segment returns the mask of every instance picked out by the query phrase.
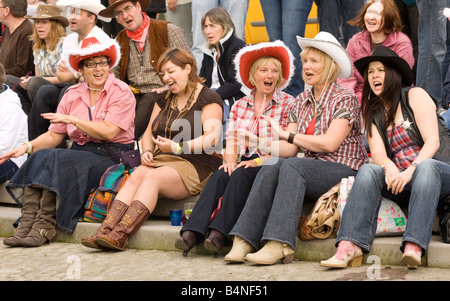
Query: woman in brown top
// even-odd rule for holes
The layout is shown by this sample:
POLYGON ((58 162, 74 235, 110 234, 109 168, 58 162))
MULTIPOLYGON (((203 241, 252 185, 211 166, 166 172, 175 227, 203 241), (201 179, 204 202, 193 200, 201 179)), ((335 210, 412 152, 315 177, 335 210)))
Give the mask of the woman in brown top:
POLYGON ((106 218, 94 236, 82 239, 82 244, 89 247, 104 248, 116 250, 126 250, 128 243, 128 237, 135 233, 149 216, 157 204, 158 198, 163 197, 174 199, 182 199, 201 192, 209 177, 222 163, 222 157, 215 155, 215 145, 219 143, 222 123, 222 100, 217 93, 202 85, 202 79, 198 77, 195 60, 191 55, 181 48, 170 48, 160 57, 157 69, 162 74, 163 80, 169 89, 159 95, 152 113, 149 124, 142 138, 142 148, 141 165, 134 170, 129 179, 120 191, 111 206, 106 218))

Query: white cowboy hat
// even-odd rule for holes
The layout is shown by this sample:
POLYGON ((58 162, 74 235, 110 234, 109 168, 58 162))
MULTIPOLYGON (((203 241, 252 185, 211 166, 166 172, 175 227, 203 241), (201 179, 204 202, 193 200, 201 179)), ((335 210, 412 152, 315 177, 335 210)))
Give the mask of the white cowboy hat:
POLYGON ((106 8, 105 7, 105 6, 101 4, 100 0, 60 0, 55 4, 58 6, 68 7, 79 8, 95 14, 99 20, 106 22, 110 22, 112 18, 109 18, 103 17, 99 15, 99 12, 106 8))
POLYGON ((350 58, 348 54, 335 37, 331 34, 327 32, 321 31, 312 39, 297 36, 297 41, 299 45, 302 50, 308 47, 312 47, 318 49, 322 51, 328 55, 339 65, 340 69, 338 76, 340 78, 347 78, 351 76, 352 72, 352 63, 350 58))
POLYGON ((107 56, 110 60, 109 68, 117 66, 121 56, 120 47, 117 41, 106 36, 100 35, 97 37, 89 37, 84 39, 80 48, 73 49, 68 53, 69 61, 69 65, 73 71, 79 72, 79 66, 80 62, 84 60, 92 57, 103 56, 107 56))
POLYGON ((264 42, 253 45, 246 46, 240 49, 234 58, 234 62, 236 71, 236 78, 238 82, 249 89, 253 89, 254 85, 249 81, 250 73, 250 69, 253 63, 260 57, 269 56, 275 57, 280 61, 282 68, 282 76, 285 82, 280 88, 282 90, 288 86, 295 70, 294 61, 294 56, 287 46, 282 41, 278 40, 273 42, 264 42))

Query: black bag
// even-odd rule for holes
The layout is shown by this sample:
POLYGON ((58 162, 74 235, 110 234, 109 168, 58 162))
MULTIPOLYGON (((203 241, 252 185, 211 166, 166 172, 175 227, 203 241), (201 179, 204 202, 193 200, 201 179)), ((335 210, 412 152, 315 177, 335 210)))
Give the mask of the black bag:
POLYGON ((441 236, 444 242, 446 243, 450 243, 450 195, 449 195, 440 200, 437 211, 437 214, 439 219, 439 223, 441 231, 441 236))

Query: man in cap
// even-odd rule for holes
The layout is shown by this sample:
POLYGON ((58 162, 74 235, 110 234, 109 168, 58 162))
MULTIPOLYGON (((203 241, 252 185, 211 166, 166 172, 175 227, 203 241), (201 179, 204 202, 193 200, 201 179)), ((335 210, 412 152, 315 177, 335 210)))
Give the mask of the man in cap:
POLYGON ((90 37, 96 37, 103 36, 108 37, 100 28, 96 26, 97 18, 106 22, 110 22, 111 18, 98 17, 98 12, 105 8, 100 2, 100 0, 59 0, 57 3, 58 6, 65 8, 70 25, 71 34, 66 37, 63 44, 63 50, 56 74, 61 83, 41 86, 37 93, 29 115, 28 123, 29 131, 29 139, 33 139, 37 137, 48 130, 49 121, 41 117, 41 113, 51 112, 55 112, 62 96, 65 90, 70 86, 78 82, 80 74, 76 72, 72 72, 68 66, 68 51, 76 48, 80 48, 83 39, 90 37))
POLYGON ((136 114, 135 123, 136 129, 135 136, 138 140, 147 128, 154 105, 156 97, 156 93, 151 91, 164 85, 160 76, 156 71, 156 65, 161 54, 169 47, 179 47, 191 52, 183 30, 180 28, 166 21, 154 19, 150 19, 145 12, 150 3, 150 0, 141 0, 137 1, 123 0, 109 0, 109 6, 98 14, 103 17, 114 18, 125 28, 117 35, 117 40, 120 45, 122 56, 118 66, 112 69, 116 76, 129 84, 134 93, 136 100, 136 114))
MULTIPOLYGON (((33 26, 31 22, 25 18, 27 6, 27 0, 0 0, 0 22, 6 26, 5 31, 4 29, 2 43, 0 51, 0 62, 4 67, 6 75, 12 75, 18 77, 26 76, 27 72, 34 72, 35 67, 33 61, 32 43, 29 39, 29 37, 33 32, 33 26)), ((7 80, 5 84, 9 84, 7 80)))

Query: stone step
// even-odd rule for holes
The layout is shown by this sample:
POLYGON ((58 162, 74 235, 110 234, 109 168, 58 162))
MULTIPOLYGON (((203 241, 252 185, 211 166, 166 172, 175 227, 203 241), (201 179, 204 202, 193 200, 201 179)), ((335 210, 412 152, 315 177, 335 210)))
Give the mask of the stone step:
MULTIPOLYGON (((176 249, 173 244, 178 237, 181 226, 171 226, 170 221, 166 218, 153 218, 151 217, 129 241, 129 247, 137 249, 150 250, 173 251, 179 251, 181 257, 181 251, 176 249)), ((398 265, 402 255, 399 249, 401 237, 376 237, 370 253, 365 255, 363 262, 367 264, 398 265)), ((305 241, 297 240, 297 245, 295 254, 295 258, 299 260, 319 262, 332 256, 335 254, 334 239, 328 239, 324 240, 319 240, 305 241)), ((422 259, 423 266, 445 268, 450 268, 450 244, 443 243, 440 236, 433 234, 426 256, 422 259)), ((20 215, 20 210, 16 205, 0 205, 0 237, 7 237, 13 234, 14 230, 13 224, 20 215)), ((94 234, 99 225, 95 223, 80 222, 77 226, 75 232, 71 235, 59 230, 53 241, 69 243, 79 243, 82 237, 94 234)), ((200 254, 211 255, 201 244, 192 249, 191 252, 200 254)), ((229 251, 230 245, 221 251, 219 256, 223 256, 229 251)))

